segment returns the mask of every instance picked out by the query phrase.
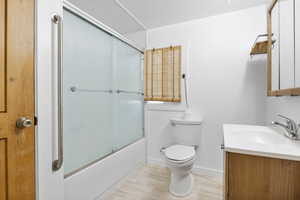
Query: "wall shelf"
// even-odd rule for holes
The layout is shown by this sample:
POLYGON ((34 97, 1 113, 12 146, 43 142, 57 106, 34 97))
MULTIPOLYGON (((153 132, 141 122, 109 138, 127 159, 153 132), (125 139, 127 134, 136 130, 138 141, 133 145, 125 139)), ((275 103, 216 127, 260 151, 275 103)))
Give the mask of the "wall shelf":
MULTIPOLYGON (((267 38, 268 34, 260 34, 262 35, 258 35, 255 41, 253 46, 252 47, 250 54, 252 56, 262 54, 267 54, 268 46, 268 42, 267 38), (261 41, 260 42, 260 38, 264 38, 265 36, 265 39, 261 41)), ((277 41, 275 40, 273 40, 272 43, 273 44, 277 41)))

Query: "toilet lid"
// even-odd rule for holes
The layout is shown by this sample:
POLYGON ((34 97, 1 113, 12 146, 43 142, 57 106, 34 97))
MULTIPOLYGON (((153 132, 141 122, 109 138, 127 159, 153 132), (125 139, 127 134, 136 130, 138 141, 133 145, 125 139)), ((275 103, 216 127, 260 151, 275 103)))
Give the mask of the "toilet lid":
POLYGON ((193 158, 195 155, 195 151, 194 147, 190 146, 180 145, 173 145, 165 149, 165 154, 168 159, 179 161, 187 160, 193 158))

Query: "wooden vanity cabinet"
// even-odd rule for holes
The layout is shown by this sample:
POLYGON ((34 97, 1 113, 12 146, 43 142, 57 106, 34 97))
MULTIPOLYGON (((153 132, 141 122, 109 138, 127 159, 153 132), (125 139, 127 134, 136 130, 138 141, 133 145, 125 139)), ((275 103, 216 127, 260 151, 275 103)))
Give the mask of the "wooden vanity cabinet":
POLYGON ((294 161, 271 158, 249 155, 227 152, 225 152, 225 200, 300 200, 300 162, 294 161))

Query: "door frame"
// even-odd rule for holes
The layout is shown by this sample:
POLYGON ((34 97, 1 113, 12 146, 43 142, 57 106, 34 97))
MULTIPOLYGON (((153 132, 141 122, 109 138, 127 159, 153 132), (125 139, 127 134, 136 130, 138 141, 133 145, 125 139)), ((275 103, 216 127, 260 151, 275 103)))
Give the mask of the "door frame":
POLYGON ((35 106, 35 115, 38 119, 38 124, 35 129, 36 137, 36 200, 64 200, 64 188, 63 167, 58 171, 54 172, 52 169, 52 162, 55 160, 57 152, 57 132, 55 122, 57 119, 54 113, 57 108, 54 102, 53 96, 55 92, 53 88, 57 87, 53 80, 56 78, 53 70, 52 33, 52 25, 51 18, 54 13, 62 16, 62 0, 35 0, 35 91, 36 89, 35 98, 36 101, 35 106))

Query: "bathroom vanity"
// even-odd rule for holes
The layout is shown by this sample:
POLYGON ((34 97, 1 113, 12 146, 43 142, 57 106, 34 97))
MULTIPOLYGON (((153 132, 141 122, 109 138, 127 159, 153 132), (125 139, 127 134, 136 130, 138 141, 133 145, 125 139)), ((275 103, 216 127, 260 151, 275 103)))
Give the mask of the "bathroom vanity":
POLYGON ((300 195, 300 141, 295 141, 286 137, 280 128, 259 126, 235 125, 227 124, 223 126, 224 136, 224 180, 225 189, 224 196, 224 200, 300 200, 300 195))

